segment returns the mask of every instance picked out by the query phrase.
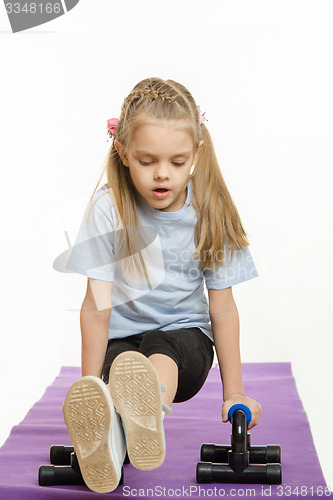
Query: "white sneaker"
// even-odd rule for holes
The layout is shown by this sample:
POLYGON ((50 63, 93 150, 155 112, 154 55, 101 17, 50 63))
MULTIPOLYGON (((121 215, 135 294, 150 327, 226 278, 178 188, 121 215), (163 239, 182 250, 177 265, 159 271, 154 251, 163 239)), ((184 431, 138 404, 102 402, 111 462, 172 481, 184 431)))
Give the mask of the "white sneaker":
POLYGON ((93 376, 86 376, 74 382, 68 391, 63 408, 64 419, 76 453, 81 473, 86 484, 92 491, 104 493, 113 491, 119 484, 121 477, 123 463, 126 452, 126 442, 120 417, 116 412, 108 389, 102 380, 93 376))
POLYGON ((111 366, 109 378, 109 389, 114 403, 122 418, 126 439, 128 456, 133 466, 141 470, 152 470, 158 468, 163 462, 165 458, 165 440, 162 415, 162 408, 160 384, 156 370, 147 357, 137 351, 126 351, 116 357, 111 366))

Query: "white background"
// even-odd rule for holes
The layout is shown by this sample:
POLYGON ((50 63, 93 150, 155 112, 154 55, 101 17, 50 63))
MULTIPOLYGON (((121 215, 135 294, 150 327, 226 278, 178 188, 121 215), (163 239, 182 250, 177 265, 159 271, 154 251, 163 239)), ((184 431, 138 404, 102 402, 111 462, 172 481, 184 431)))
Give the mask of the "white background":
POLYGON ((18 423, 58 373, 61 365, 80 365, 79 309, 85 292, 85 277, 58 273, 52 269, 53 260, 67 248, 66 232, 73 243, 88 199, 98 180, 108 148, 105 120, 119 116, 122 100, 139 80, 151 76, 175 79, 187 86, 206 115, 223 174, 249 236, 252 252, 260 277, 235 287, 234 292, 241 319, 241 346, 243 362, 291 362, 299 393, 306 411, 326 480, 333 488, 332 433, 326 426, 332 409, 332 324, 329 305, 332 300, 332 160, 333 112, 332 29, 333 5, 331 1, 284 0, 200 1, 82 1, 69 13, 45 25, 12 35, 4 7, 0 6, 0 39, 1 61, 0 98, 1 231, 0 444, 6 439, 12 426, 18 423))

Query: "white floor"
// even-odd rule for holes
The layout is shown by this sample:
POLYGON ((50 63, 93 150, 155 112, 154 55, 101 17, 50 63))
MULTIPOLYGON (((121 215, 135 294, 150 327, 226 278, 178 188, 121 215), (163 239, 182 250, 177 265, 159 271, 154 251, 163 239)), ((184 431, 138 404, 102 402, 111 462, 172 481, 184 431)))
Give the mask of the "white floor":
MULTIPOLYGON (((299 365, 294 363, 292 367, 298 390, 307 414, 322 469, 328 486, 333 490, 333 470, 332 447, 333 443, 332 432, 332 393, 325 393, 328 385, 320 382, 332 380, 332 369, 328 363, 323 363, 323 357, 308 369, 305 362, 299 365)), ((46 387, 52 383, 60 368, 52 365, 41 377, 39 372, 32 370, 20 377, 13 375, 9 378, 3 376, 0 369, 1 380, 0 385, 1 406, 0 421, 0 446, 6 440, 12 427, 20 422, 34 403, 41 398, 46 387)), ((301 459, 302 442, 299 446, 301 459)))

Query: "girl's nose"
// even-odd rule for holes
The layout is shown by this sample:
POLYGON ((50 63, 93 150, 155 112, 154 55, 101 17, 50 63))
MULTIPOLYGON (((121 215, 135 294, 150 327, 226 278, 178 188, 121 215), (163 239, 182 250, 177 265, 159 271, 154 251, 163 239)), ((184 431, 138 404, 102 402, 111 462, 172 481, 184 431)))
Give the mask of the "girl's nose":
POLYGON ((154 176, 158 178, 168 178, 169 176, 169 167, 165 164, 162 163, 155 166, 154 176))

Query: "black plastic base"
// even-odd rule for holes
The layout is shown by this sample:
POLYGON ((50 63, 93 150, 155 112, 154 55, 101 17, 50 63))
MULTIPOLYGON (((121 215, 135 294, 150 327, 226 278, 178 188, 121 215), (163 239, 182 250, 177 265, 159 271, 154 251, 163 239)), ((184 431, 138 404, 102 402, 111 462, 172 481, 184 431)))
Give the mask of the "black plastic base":
MULTIPOLYGON (((279 445, 268 445, 266 446, 248 446, 250 464, 251 463, 256 464, 279 463, 281 462, 281 449, 279 445)), ((201 461, 205 462, 220 463, 228 463, 228 452, 231 451, 231 446, 225 445, 217 445, 208 443, 201 446, 201 461)))
POLYGON ((211 483, 215 482, 222 483, 238 483, 261 484, 281 484, 282 480, 282 469, 280 464, 276 464, 256 465, 250 464, 246 469, 241 472, 235 472, 229 465, 223 464, 217 464, 205 462, 198 462, 197 466, 196 477, 198 483, 211 483))
POLYGON ((69 466, 49 465, 41 465, 39 468, 39 472, 38 481, 40 486, 66 485, 84 484, 84 482, 81 474, 78 474, 73 468, 69 466))
MULTIPOLYGON (((76 485, 85 484, 82 476, 77 458, 73 447, 70 446, 54 445, 50 449, 50 461, 51 465, 42 465, 39 467, 38 480, 38 484, 41 486, 66 485, 76 485)), ((124 481, 124 469, 122 466, 122 475, 119 484, 122 485, 124 481)), ((130 462, 126 453, 124 464, 130 462)))

